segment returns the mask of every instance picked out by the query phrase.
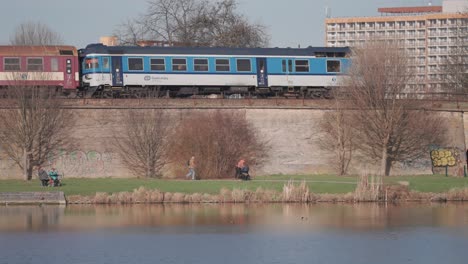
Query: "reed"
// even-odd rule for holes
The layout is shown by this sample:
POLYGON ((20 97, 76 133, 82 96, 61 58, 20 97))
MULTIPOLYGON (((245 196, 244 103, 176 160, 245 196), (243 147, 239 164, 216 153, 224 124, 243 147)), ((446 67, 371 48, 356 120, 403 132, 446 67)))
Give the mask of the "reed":
POLYGON ((282 201, 285 202, 309 202, 310 198, 310 192, 308 187, 305 181, 302 181, 299 185, 295 185, 293 181, 289 181, 283 186, 282 197, 282 201))
POLYGON ((465 188, 454 188, 448 191, 447 195, 447 199, 451 201, 468 201, 468 187, 463 187, 465 188))
POLYGON ((367 172, 360 175, 354 194, 354 202, 363 202, 378 201, 381 193, 382 185, 381 176, 369 175, 367 172))

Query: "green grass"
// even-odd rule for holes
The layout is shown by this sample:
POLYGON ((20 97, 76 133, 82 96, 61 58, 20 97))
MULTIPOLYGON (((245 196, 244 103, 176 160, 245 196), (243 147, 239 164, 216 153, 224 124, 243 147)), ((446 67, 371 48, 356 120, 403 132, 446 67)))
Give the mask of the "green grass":
MULTIPOLYGON (((222 187, 230 189, 237 188, 244 189, 255 190, 259 187, 266 189, 281 191, 285 183, 290 180, 300 181, 305 180, 313 193, 328 193, 337 194, 350 192, 354 191, 358 177, 354 176, 343 177, 331 175, 272 175, 270 176, 258 176, 252 181, 246 182, 231 180, 203 180, 199 181, 171 180, 145 179, 132 179, 100 178, 96 179, 80 178, 63 179, 64 186, 56 188, 47 188, 41 187, 38 180, 33 180, 28 182, 20 180, 0 180, 0 192, 41 191, 61 190, 67 195, 81 194, 82 195, 91 195, 97 192, 105 192, 110 193, 126 191, 131 191, 142 186, 151 189, 158 189, 165 192, 200 193, 208 193, 213 194, 218 193, 222 187)), ((384 178, 386 183, 395 183, 399 181, 406 181, 410 183, 410 189, 423 192, 444 192, 457 187, 468 187, 468 178, 459 178, 447 177, 440 175, 427 175, 423 176, 408 176, 388 177, 384 178)))

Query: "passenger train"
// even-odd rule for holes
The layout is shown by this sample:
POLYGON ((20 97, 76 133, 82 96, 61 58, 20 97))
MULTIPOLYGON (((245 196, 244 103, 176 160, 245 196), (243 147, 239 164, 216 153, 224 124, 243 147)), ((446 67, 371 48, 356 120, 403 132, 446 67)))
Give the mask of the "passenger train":
POLYGON ((340 78, 345 75, 350 62, 348 56, 349 48, 310 47, 306 48, 231 48, 205 47, 152 47, 107 46, 100 44, 92 44, 80 50, 70 46, 49 46, 45 47, 33 46, 0 46, 0 86, 12 85, 12 80, 54 87, 66 94, 75 94, 88 97, 127 97, 162 96, 173 97, 206 96, 214 94, 220 96, 252 96, 256 97, 281 96, 317 98, 327 98, 331 89, 340 85, 340 78), (51 78, 38 77, 38 73, 45 74, 51 78))

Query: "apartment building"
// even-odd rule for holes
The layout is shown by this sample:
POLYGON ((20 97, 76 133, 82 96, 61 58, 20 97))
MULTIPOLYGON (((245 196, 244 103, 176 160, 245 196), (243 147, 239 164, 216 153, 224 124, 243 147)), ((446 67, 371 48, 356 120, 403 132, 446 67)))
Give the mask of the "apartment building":
POLYGON ((412 92, 442 92, 446 83, 449 63, 455 54, 460 54, 460 49, 464 55, 461 58, 468 67, 468 1, 444 1, 443 6, 402 7, 390 8, 378 8, 382 16, 372 17, 326 18, 326 47, 358 46, 363 44, 370 39, 382 39, 393 42, 406 51, 410 58, 411 65, 417 74, 414 82, 408 85, 408 90, 412 92))

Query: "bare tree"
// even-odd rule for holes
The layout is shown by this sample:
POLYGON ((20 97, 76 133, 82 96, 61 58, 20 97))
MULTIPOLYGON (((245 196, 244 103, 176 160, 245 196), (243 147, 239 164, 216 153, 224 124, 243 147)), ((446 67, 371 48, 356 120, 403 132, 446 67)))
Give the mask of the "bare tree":
POLYGON ((63 40, 61 36, 46 25, 39 22, 26 22, 17 26, 13 34, 10 39, 11 45, 55 45, 62 44, 63 40))
POLYGON ((132 110, 123 116, 122 125, 123 123, 123 131, 114 134, 115 144, 125 165, 138 177, 143 176, 147 178, 161 177, 162 173, 161 170, 167 162, 166 150, 168 134, 170 126, 169 116, 161 110, 154 110, 142 111, 132 110))
POLYGON ((443 139, 442 131, 443 121, 437 115, 419 110, 418 111, 414 101, 399 99, 407 84, 415 77, 408 66, 407 56, 395 46, 386 42, 378 41, 370 41, 362 47, 353 50, 352 58, 353 62, 347 78, 347 87, 356 111, 352 111, 352 121, 354 128, 358 131, 354 136, 360 151, 369 158, 380 161, 380 175, 389 175, 392 166, 395 162, 413 160, 418 158, 428 153, 430 144, 440 144, 443 139))
POLYGON ((42 93, 43 88, 26 85, 22 86, 16 85, 7 89, 10 100, 10 105, 0 111, 0 147, 12 161, 13 160, 23 171, 24 180, 32 180, 33 167, 45 164, 47 160, 53 158, 54 154, 61 148, 65 148, 69 144, 69 138, 74 120, 72 113, 68 110, 62 108, 59 100, 42 93))
POLYGON ((267 144, 260 139, 254 129, 247 121, 244 114, 238 113, 228 113, 220 111, 215 112, 190 114, 189 117, 184 116, 179 125, 174 131, 168 154, 173 164, 178 175, 182 175, 185 168, 186 162, 191 156, 195 156, 197 161, 197 174, 202 178, 229 178, 234 177, 235 173, 234 166, 240 158, 244 158, 252 167, 261 165, 266 156, 267 144))
POLYGON ((145 29, 143 25, 132 19, 127 19, 127 20, 117 26, 117 28, 114 32, 114 34, 117 38, 118 39, 120 44, 123 45, 127 45, 134 46, 138 45, 138 42, 145 39, 145 29))
POLYGON ((354 133, 352 126, 351 116, 344 107, 343 102, 335 100, 335 106, 333 110, 325 113, 320 122, 319 126, 319 130, 321 133, 318 143, 320 148, 333 154, 333 164, 339 176, 346 175, 352 158, 353 152, 355 150, 354 133))
POLYGON ((243 16, 237 13, 237 4, 235 0, 225 0, 215 3, 204 0, 151 0, 145 14, 141 15, 141 18, 127 21, 119 26, 115 33, 122 44, 136 44, 135 39, 162 41, 172 45, 195 46, 252 47, 262 47, 268 44, 269 36, 264 25, 256 23, 251 23, 243 16))

